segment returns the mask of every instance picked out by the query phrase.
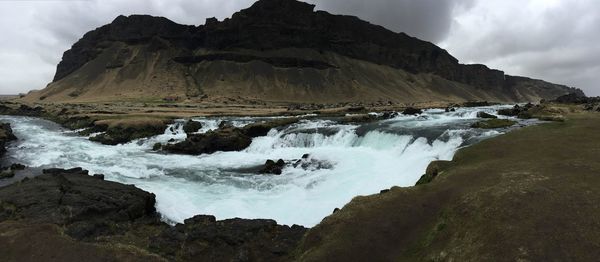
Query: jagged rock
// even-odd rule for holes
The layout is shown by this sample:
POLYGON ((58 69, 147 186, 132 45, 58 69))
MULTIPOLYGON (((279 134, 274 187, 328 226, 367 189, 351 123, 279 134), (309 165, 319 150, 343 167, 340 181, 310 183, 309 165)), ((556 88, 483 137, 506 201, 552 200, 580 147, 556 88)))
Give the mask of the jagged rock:
POLYGON ((160 143, 155 143, 153 146, 152 150, 154 151, 158 151, 162 149, 163 145, 160 143))
POLYGON ((202 124, 199 122, 191 120, 190 120, 186 122, 186 123, 183 127, 184 132, 187 134, 191 134, 196 132, 202 128, 202 124))
POLYGON ((5 187, 0 190, 0 222, 6 220, 25 220, 31 223, 52 223, 66 226, 68 234, 76 238, 81 239, 106 234, 110 228, 116 228, 118 223, 129 223, 145 217, 155 217, 155 211, 154 206, 155 202, 154 195, 143 191, 134 187, 106 181, 99 182, 98 179, 87 175, 87 171, 80 168, 69 169, 71 170, 53 169, 44 170, 43 175, 5 187), (5 208, 9 206, 13 208, 5 208))
POLYGON ((465 102, 461 105, 464 107, 480 107, 493 105, 487 101, 467 101, 469 102, 465 102))
POLYGON ((423 113, 424 112, 420 109, 415 108, 411 107, 407 107, 402 113, 402 114, 407 115, 418 115, 423 113))
POLYGON ((483 111, 479 112, 478 111, 477 116, 478 118, 495 119, 499 118, 498 117, 494 115, 489 114, 485 112, 481 112, 483 111))
MULTIPOLYGON (((123 250, 136 250, 127 257, 138 258, 131 261, 289 261, 307 229, 296 225, 290 227, 278 225, 272 220, 259 220, 233 219, 218 221, 212 216, 196 216, 172 227, 160 221, 160 217, 155 211, 155 196, 136 187, 103 180, 101 175, 90 176, 81 167, 68 170, 56 169, 45 170, 44 174, 0 188, 0 226, 3 230, 10 228, 10 240, 24 245, 3 245, 0 260, 15 261, 24 258, 23 253, 35 258, 46 256, 58 259, 71 256, 64 252, 72 252, 66 247, 72 247, 76 250, 86 250, 81 253, 92 256, 107 253, 106 247, 97 249, 92 247, 105 245, 109 241, 111 254, 118 253, 123 255, 123 250), (44 249, 37 245, 26 245, 30 243, 40 243, 51 244, 55 241, 62 241, 53 249, 44 249), (27 240, 14 237, 22 234, 29 234, 27 240), (40 231, 41 227, 46 228, 50 227, 54 233, 50 234, 46 230, 40 231), (153 260, 142 260, 149 257, 153 260)), ((7 234, 0 234, 0 243, 7 243, 7 234)), ((118 261, 114 256, 109 261, 118 261)))

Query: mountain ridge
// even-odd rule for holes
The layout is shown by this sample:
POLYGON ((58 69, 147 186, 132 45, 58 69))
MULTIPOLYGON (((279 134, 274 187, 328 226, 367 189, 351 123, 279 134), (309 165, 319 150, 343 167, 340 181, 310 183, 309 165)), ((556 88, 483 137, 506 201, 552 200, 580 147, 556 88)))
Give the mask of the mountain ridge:
POLYGON ((554 98, 569 93, 584 93, 580 90, 535 79, 511 76, 483 65, 464 65, 446 51, 431 43, 400 33, 396 33, 353 16, 333 15, 323 11, 314 11, 314 5, 292 0, 261 0, 222 21, 212 18, 207 19, 205 25, 180 25, 166 18, 143 15, 119 16, 111 23, 88 32, 64 54, 53 80, 45 90, 28 95, 29 100, 70 101, 115 100, 140 97, 155 98, 174 96, 189 100, 204 96, 240 97, 264 101, 289 102, 379 101, 385 100, 399 102, 490 100, 505 102, 520 102, 554 98))

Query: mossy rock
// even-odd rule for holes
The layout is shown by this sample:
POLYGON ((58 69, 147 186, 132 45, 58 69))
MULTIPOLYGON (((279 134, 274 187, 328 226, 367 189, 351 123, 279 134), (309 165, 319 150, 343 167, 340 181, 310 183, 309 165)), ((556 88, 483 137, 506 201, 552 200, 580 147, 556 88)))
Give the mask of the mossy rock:
POLYGON ((517 123, 516 121, 505 119, 491 119, 489 120, 481 121, 473 124, 471 127, 474 128, 488 129, 492 129, 508 127, 512 126, 517 123))
POLYGON ((416 186, 425 184, 429 183, 435 179, 439 174, 443 173, 443 170, 447 169, 452 163, 453 162, 449 161, 437 160, 439 161, 434 161, 429 164, 426 170, 426 173, 417 181, 416 186))

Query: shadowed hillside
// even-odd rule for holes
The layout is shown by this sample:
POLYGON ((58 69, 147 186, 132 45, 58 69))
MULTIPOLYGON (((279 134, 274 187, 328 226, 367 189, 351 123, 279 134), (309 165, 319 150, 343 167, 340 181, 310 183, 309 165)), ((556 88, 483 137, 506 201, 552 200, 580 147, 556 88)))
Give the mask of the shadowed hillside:
POLYGON ((323 11, 314 11, 314 6, 293 0, 263 0, 223 21, 208 18, 205 25, 196 26, 180 25, 165 18, 139 15, 117 17, 113 22, 87 33, 65 53, 57 69, 54 81, 44 90, 32 93, 24 99, 31 101, 72 101, 83 102, 125 100, 151 100, 155 99, 196 100, 218 97, 241 98, 261 101, 284 102, 412 102, 484 100, 504 102, 529 101, 552 98, 579 90, 538 80, 505 75, 502 71, 490 69, 483 65, 462 65, 446 51, 430 43, 368 23, 352 16, 333 15, 323 11))

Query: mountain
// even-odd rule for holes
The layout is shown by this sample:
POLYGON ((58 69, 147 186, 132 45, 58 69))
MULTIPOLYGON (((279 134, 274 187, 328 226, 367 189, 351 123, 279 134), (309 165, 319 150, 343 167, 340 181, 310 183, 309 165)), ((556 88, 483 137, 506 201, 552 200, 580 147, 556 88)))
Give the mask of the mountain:
POLYGON ((142 15, 119 16, 111 23, 87 33, 65 53, 57 68, 54 80, 43 90, 30 93, 25 100, 94 102, 95 101, 176 99, 193 101, 218 97, 273 102, 364 102, 389 101, 405 103, 411 102, 485 100, 503 102, 519 102, 553 98, 570 93, 582 93, 580 90, 533 79, 508 75, 482 65, 463 65, 446 51, 431 43, 400 33, 396 33, 353 16, 333 15, 323 11, 314 11, 314 5, 292 0, 260 0, 247 9, 239 11, 223 22, 211 17, 201 26, 180 25, 165 18, 142 15))

